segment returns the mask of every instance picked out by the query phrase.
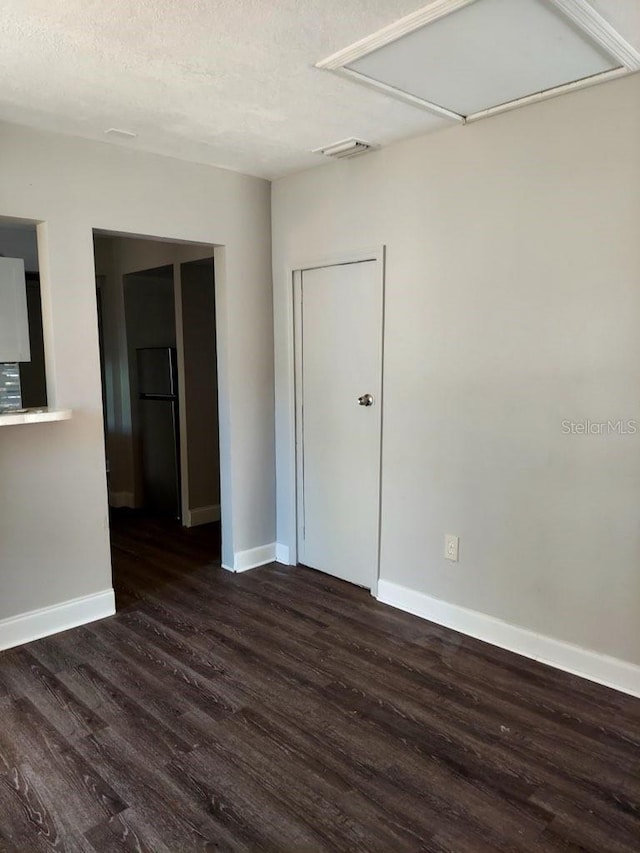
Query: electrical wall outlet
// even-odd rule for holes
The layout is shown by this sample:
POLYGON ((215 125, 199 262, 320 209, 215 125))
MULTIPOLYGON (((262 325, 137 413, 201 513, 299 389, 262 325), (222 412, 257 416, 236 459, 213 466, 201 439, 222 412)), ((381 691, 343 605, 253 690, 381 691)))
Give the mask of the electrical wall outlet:
POLYGON ((444 555, 446 559, 456 562, 458 561, 459 547, 459 537, 452 534, 445 534, 445 551, 444 555))

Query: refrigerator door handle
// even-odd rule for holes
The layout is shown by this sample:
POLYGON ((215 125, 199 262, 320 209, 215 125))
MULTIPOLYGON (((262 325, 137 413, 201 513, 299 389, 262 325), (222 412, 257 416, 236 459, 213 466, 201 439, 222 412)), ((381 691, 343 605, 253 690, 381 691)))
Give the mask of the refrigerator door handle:
POLYGON ((153 400, 173 402, 177 400, 176 396, 173 394, 163 394, 143 393, 139 393, 139 400, 153 400))

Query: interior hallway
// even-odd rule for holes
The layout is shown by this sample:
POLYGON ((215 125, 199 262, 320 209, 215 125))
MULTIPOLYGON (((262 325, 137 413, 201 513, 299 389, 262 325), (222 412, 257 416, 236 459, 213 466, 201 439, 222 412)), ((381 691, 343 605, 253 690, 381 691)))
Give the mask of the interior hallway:
POLYGON ((0 654, 0 850, 144 851, 239 850, 315 851, 357 850, 378 851, 637 851, 640 834, 639 703, 632 698, 462 636, 377 603, 366 591, 310 570, 272 565, 244 575, 226 573, 212 557, 220 548, 217 524, 186 530, 127 512, 115 514, 112 531, 115 578, 119 609, 117 616, 0 654))

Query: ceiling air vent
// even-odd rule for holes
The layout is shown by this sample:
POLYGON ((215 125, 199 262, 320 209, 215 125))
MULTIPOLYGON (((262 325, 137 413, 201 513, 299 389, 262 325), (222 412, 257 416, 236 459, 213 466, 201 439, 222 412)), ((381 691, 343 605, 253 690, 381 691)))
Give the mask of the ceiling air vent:
POLYGON ((344 159, 360 155, 374 149, 375 146, 361 140, 350 138, 329 145, 314 149, 312 153, 320 154, 335 159, 344 159))

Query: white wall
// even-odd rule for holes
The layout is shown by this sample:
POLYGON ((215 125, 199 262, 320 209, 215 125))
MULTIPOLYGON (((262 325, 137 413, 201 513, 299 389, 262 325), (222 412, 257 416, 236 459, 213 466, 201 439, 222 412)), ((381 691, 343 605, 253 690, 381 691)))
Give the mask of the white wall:
POLYGON ((75 410, 69 422, 2 428, 0 438, 0 619, 102 590, 111 586, 92 235, 92 228, 216 244, 216 266, 221 414, 223 541, 225 562, 233 563, 233 554, 274 541, 273 387, 269 185, 265 181, 194 164, 4 124, 0 128, 0 215, 40 221, 39 243, 50 404, 75 410))
POLYGON ((640 418, 640 75, 403 144, 281 180, 272 187, 275 291, 278 543, 291 544, 292 476, 290 306, 288 269, 327 256, 382 244, 387 245, 381 577, 408 588, 595 651, 640 664, 640 436, 569 436, 562 434, 562 420, 640 418), (444 533, 460 535, 460 563, 443 560, 444 533))

